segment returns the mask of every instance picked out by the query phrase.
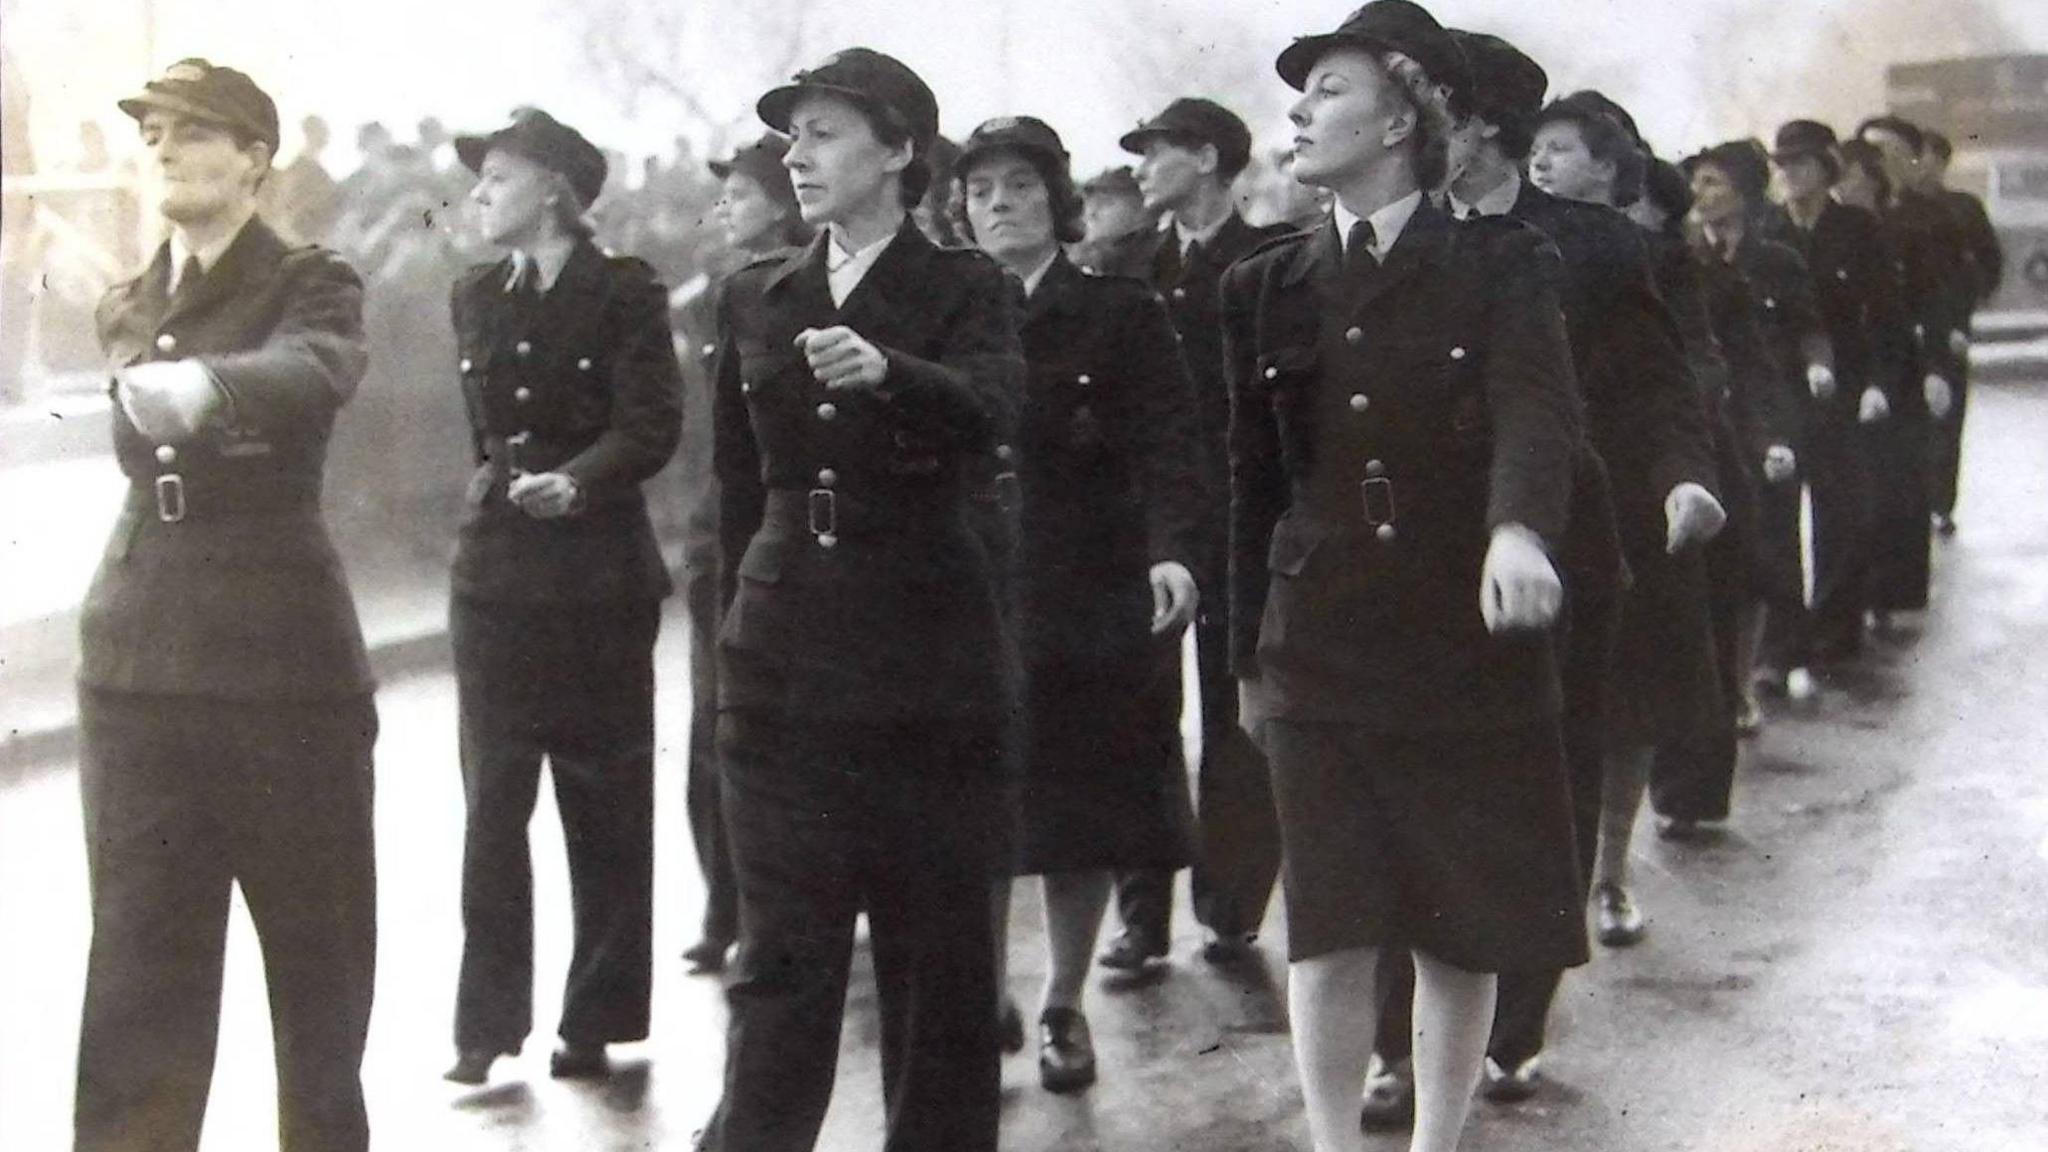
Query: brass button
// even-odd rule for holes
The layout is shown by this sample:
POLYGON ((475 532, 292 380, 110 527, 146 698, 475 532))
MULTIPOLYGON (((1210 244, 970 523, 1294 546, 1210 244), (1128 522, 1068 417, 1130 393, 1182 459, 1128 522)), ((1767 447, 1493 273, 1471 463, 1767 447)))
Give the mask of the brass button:
POLYGON ((1371 478, 1380 478, 1386 474, 1386 467, 1382 460, 1372 459, 1366 463, 1366 475, 1371 478))
POLYGON ((532 397, 531 389, 525 386, 516 387, 512 397, 518 402, 523 404, 529 402, 532 397))
POLYGON ((701 348, 701 355, 708 357, 713 356, 716 351, 716 343, 704 343, 701 348))
POLYGON ((1774 309, 1778 306, 1774 297, 1766 297, 1763 302, 1764 307, 1768 310, 1774 309))
POLYGON ((838 542, 837 535, 830 533, 823 533, 816 537, 818 544, 823 548, 829 549, 835 547, 838 542))
POLYGON ((1380 543, 1391 543, 1396 537, 1397 533, 1394 524, 1388 523, 1379 525, 1375 528, 1375 536, 1380 543))
POLYGON ((830 421, 836 418, 838 411, 835 404, 828 402, 818 404, 815 411, 819 419, 826 421, 830 421))
POLYGON ((1088 374, 1084 373, 1077 376, 1076 381, 1079 384, 1085 386, 1092 384, 1092 377, 1088 374))
POLYGON ((751 394, 754 389, 753 383, 743 381, 741 385, 741 390, 743 394, 751 394))
POLYGON ((1173 298, 1177 300, 1185 300, 1187 296, 1187 289, 1178 287, 1173 290, 1173 298))
POLYGON ((1849 272, 1845 269, 1838 269, 1836 272, 1836 278, 1840 281, 1847 281, 1849 277, 1849 272))
POLYGON ((817 475, 817 482, 820 487, 830 488, 836 485, 838 475, 834 469, 828 467, 820 469, 817 475))
POLYGON ((1363 342, 1364 334, 1361 328, 1355 326, 1346 330, 1344 334, 1345 341, 1353 346, 1357 346, 1363 342))
POLYGON ((155 346, 159 352, 170 353, 176 349, 178 342, 175 336, 170 333, 162 333, 155 339, 155 346))
POLYGON ((1370 398, 1362 393, 1355 393, 1349 399, 1349 407, 1355 412, 1364 412, 1370 407, 1370 398))
POLYGON ((474 366, 472 359, 465 357, 459 361, 459 371, 464 374, 472 372, 474 366))
POLYGON ((1011 460, 1014 456, 1014 448, 1008 444, 1002 444, 997 446, 996 450, 996 455, 1000 460, 1007 461, 1011 460))
POLYGON ((516 354, 522 357, 530 356, 532 349, 532 345, 530 341, 522 340, 515 345, 515 350, 516 354))
POLYGON ((168 466, 176 462, 178 454, 174 446, 166 444, 156 447, 154 454, 157 463, 168 466))
POLYGON ((1466 349, 1462 346, 1454 346, 1450 351, 1449 355, 1452 360, 1461 360, 1465 358, 1467 354, 1466 349))
POLYGON ((1267 380, 1276 380, 1279 374, 1277 367, 1269 367, 1264 370, 1263 376, 1267 380))
POLYGON ((586 357, 578 359, 577 368, 582 371, 591 371, 593 361, 586 357))

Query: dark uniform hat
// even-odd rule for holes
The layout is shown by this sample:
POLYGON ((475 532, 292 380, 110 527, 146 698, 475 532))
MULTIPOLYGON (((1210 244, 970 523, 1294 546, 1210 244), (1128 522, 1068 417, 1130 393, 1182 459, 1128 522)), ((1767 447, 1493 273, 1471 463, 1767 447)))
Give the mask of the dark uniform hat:
POLYGON ((280 143, 279 119, 274 101, 245 74, 236 69, 216 66, 201 58, 187 58, 170 65, 160 77, 147 83, 142 94, 118 101, 118 108, 139 122, 152 108, 217 124, 265 142, 274 154, 280 143))
POLYGON ((1276 71, 1293 89, 1302 90, 1317 60, 1331 50, 1342 47, 1396 51, 1416 61, 1434 82, 1456 91, 1468 90, 1472 84, 1466 59, 1456 40, 1428 11, 1408 0, 1373 0, 1351 14, 1334 32, 1298 38, 1276 59, 1276 71))
POLYGON ((709 161, 708 169, 716 177, 722 180, 735 173, 752 178, 775 200, 786 205, 794 205, 796 201, 793 185, 783 161, 789 147, 789 141, 783 136, 773 133, 764 133, 760 139, 738 149, 729 159, 709 161))
POLYGON ((1452 89, 1464 108, 1493 125, 1531 119, 1539 113, 1550 82, 1547 73, 1538 63, 1503 38, 1488 34, 1455 29, 1451 33, 1467 62, 1469 77, 1468 87, 1452 89))
POLYGON ((1142 192, 1132 169, 1128 164, 1107 169, 1083 183, 1079 189, 1084 196, 1108 195, 1125 197, 1134 200, 1142 200, 1142 192))
POLYGON ((1150 141, 1156 138, 1187 140, 1217 148, 1219 168, 1225 173, 1233 175, 1246 167, 1250 160, 1251 134, 1243 120, 1222 105, 1203 98, 1184 97, 1175 100, 1157 115, 1143 122, 1120 138, 1119 145, 1126 152, 1142 155, 1150 141))
POLYGON ((821 93, 839 96, 898 128, 910 138, 918 155, 926 155, 938 133, 938 106, 933 92, 917 74, 897 59, 862 46, 837 52, 815 68, 797 73, 791 83, 771 90, 758 99, 756 111, 762 121, 779 132, 788 133, 794 108, 804 96, 821 93))
POLYGON ((1056 171, 1065 169, 1070 160, 1058 134, 1048 124, 1034 117, 1017 116, 991 119, 976 127, 964 142, 954 167, 956 172, 964 174, 980 158, 993 151, 1006 149, 1018 152, 1031 161, 1056 171))
POLYGON ((1793 120, 1780 127, 1775 135, 1771 155, 1774 160, 1782 161, 1803 156, 1833 157, 1839 144, 1837 136, 1829 126, 1813 120, 1793 120))
POLYGON ((522 157, 564 176, 585 208, 592 204, 603 190, 609 167, 603 152, 576 131, 538 108, 524 107, 515 112, 511 124, 487 135, 459 135, 453 144, 460 161, 473 171, 478 171, 489 152, 500 149, 522 157))

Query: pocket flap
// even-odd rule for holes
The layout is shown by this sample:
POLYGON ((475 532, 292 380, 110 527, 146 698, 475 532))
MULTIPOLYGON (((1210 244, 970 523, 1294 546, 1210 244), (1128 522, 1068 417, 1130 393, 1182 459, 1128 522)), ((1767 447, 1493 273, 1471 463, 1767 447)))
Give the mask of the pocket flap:
POLYGON ((1313 373, 1317 365, 1317 357, 1314 347, 1296 345, 1279 348, 1261 355, 1258 359, 1258 370, 1261 378, 1270 381, 1313 373))
POLYGON ((1269 546, 1268 567, 1271 572, 1289 576, 1297 576, 1303 571, 1310 557, 1325 538, 1327 532, 1320 527, 1289 516, 1280 520, 1275 526, 1269 546))
POLYGON ((782 575, 787 552, 782 542, 757 536, 749 545, 742 558, 738 571, 740 577, 760 583, 773 585, 778 582, 782 575))

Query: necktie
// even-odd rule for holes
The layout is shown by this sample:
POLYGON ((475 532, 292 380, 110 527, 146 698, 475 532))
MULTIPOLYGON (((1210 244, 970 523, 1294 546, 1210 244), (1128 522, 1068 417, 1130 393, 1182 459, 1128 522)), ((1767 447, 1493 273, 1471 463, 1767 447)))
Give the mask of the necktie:
POLYGON ((1373 250, 1376 244, 1376 233, 1370 221, 1360 219, 1352 225, 1347 234, 1345 250, 1347 269, 1355 271, 1376 268, 1379 262, 1373 250))
POLYGON ((1201 240, 1192 240, 1187 246, 1182 261, 1184 270, 1197 267, 1203 255, 1204 250, 1201 240))
POLYGON ((194 291, 206 273, 195 256, 189 256, 180 268, 171 290, 172 298, 187 295, 194 291))

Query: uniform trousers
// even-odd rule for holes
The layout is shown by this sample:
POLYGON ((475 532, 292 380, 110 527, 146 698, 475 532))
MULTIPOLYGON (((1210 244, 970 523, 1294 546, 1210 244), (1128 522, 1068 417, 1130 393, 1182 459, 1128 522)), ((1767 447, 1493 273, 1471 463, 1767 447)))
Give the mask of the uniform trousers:
POLYGON ((1804 611, 1790 614, 1773 612, 1768 628, 1767 652, 1780 669, 1802 667, 1859 641, 1868 592, 1874 505, 1877 495, 1860 440, 1867 433, 1859 426, 1838 424, 1817 431, 1801 449, 1800 461, 1807 480, 1811 538, 1811 588, 1804 611))
POLYGON ((990 877, 1007 864, 1001 720, 996 716, 926 717, 880 722, 743 708, 722 711, 718 728, 724 810, 738 883, 741 934, 727 986, 729 1017, 724 1095, 702 1141, 709 1152, 807 1152, 814 1147, 833 1089, 857 914, 866 911, 879 1004, 882 1075, 887 1121, 884 1152, 991 1152, 996 1148, 1000 1099, 994 929, 988 907, 990 877))
MULTIPOLYGON (((1240 725, 1237 683, 1229 668, 1229 614, 1221 602, 1226 582, 1225 566, 1216 564, 1199 583, 1205 603, 1215 606, 1200 613, 1194 627, 1200 695, 1202 744, 1197 780, 1197 853, 1191 883, 1196 917, 1205 926, 1223 937, 1256 933, 1263 921, 1280 870, 1281 844, 1269 770, 1261 751, 1240 725)), ((1125 872, 1118 875, 1118 907, 1123 923, 1163 943, 1171 939, 1172 870, 1149 869, 1125 872)))
POLYGON ((451 609, 451 634, 457 670, 461 757, 467 810, 462 888, 465 939, 456 1006, 455 1043, 463 1051, 516 1054, 533 1025, 533 920, 532 865, 528 836, 544 759, 550 770, 568 854, 574 937, 558 1032, 566 1042, 592 1044, 634 1041, 647 1036, 650 1004, 653 871, 653 647, 660 623, 659 602, 511 604, 456 598, 451 609))
POLYGON ((239 884, 261 943, 275 1049, 282 1152, 361 1152, 369 1143, 360 1072, 372 1000, 376 946, 372 752, 378 727, 369 695, 319 702, 245 702, 88 689, 81 692, 81 785, 93 919, 75 1097, 75 1148, 82 1152, 179 1152, 197 1148, 215 1057, 231 886, 239 884))
MULTIPOLYGON (((1618 588, 1603 581, 1580 579, 1571 584, 1559 666, 1564 708, 1560 718, 1571 802, 1582 900, 1588 893, 1596 865, 1606 744, 1605 693, 1618 623, 1618 588)), ((1488 1055, 1508 1069, 1542 1052, 1546 1042, 1547 1020, 1565 970, 1556 967, 1501 971, 1488 1055)), ((1378 990, 1381 1000, 1375 1050, 1388 1061, 1403 1059, 1412 1054, 1413 958, 1403 954, 1387 958, 1381 965, 1378 990)))
POLYGON ((717 674, 716 642, 719 618, 719 582, 715 572, 690 574, 685 582, 690 633, 690 664, 692 708, 687 771, 687 808, 691 837, 708 894, 699 936, 703 941, 731 943, 738 933, 737 893, 720 801, 720 780, 716 754, 717 674))

